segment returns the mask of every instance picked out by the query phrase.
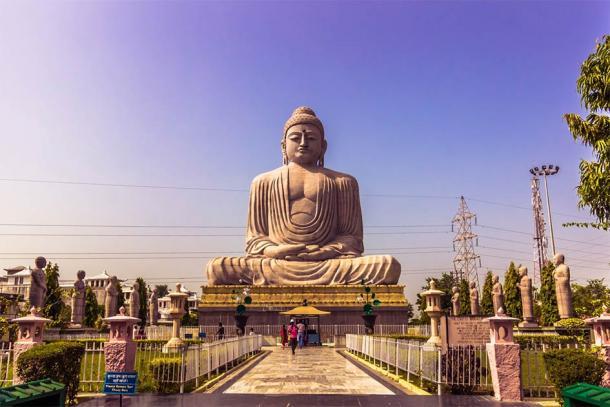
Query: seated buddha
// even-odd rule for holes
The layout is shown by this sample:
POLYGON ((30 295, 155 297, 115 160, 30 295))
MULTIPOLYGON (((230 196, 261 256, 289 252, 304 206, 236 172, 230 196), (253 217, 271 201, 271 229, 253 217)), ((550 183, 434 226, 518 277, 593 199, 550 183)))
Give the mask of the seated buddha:
POLYGON ((285 123, 282 143, 283 166, 258 176, 253 180, 250 191, 245 257, 218 257, 210 260, 207 266, 208 285, 252 284, 257 285, 302 285, 362 284, 397 284, 401 269, 400 263, 390 255, 376 255, 364 256, 362 216, 359 198, 358 183, 354 177, 324 167, 324 156, 327 146, 323 125, 312 109, 299 106, 285 123))

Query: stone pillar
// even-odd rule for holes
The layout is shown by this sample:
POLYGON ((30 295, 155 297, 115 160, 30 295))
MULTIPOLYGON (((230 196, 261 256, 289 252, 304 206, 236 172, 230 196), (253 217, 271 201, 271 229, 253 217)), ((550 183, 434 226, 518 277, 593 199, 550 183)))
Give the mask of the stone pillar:
POLYGON ((17 375, 17 361, 20 354, 34 347, 43 343, 45 323, 50 321, 50 319, 39 317, 36 307, 31 307, 30 315, 23 317, 14 319, 10 322, 14 322, 18 324, 18 340, 14 343, 13 354, 13 369, 14 373, 13 384, 20 384, 24 382, 17 375))
POLYGON ((602 379, 601 385, 610 389, 610 314, 605 306, 602 315, 598 317, 591 318, 586 320, 587 324, 592 325, 594 335, 595 345, 600 347, 600 357, 606 364, 606 371, 602 379))
POLYGON ((486 319, 490 325, 490 343, 486 343, 486 347, 490 365, 495 398, 500 401, 519 401, 523 400, 521 380, 520 345, 513 342, 513 323, 520 319, 507 317, 502 307, 497 311, 496 316, 486 319))
POLYGON ((168 318, 172 320, 172 338, 164 345, 163 350, 165 352, 173 352, 177 351, 183 347, 184 343, 180 337, 181 318, 185 313, 185 305, 188 295, 181 292, 181 283, 176 283, 176 290, 168 295, 170 299, 170 307, 167 314, 168 318))
POLYGON ((141 320, 139 319, 125 315, 125 307, 120 307, 118 315, 104 319, 104 321, 110 325, 109 340, 104 346, 105 362, 105 366, 106 372, 131 372, 135 371, 136 344, 133 340, 132 334, 133 326, 141 320))
POLYGON ((431 320, 431 336, 427 342, 429 344, 440 346, 441 344, 441 339, 439 335, 439 324, 442 311, 440 301, 443 291, 436 289, 436 284, 435 280, 431 280, 429 289, 421 293, 425 300, 427 305, 425 311, 431 320))

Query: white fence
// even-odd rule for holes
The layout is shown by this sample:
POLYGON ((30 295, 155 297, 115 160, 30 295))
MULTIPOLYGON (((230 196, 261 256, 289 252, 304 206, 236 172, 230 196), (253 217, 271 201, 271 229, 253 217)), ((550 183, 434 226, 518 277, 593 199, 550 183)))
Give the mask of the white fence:
POLYGON ((13 372, 13 343, 9 342, 2 342, 0 345, 0 387, 6 387, 12 385, 13 372))
POLYGON ((444 353, 439 349, 421 342, 371 336, 348 334, 346 338, 346 349, 398 375, 404 375, 407 380, 428 388, 435 387, 438 394, 442 393, 444 387, 461 388, 468 392, 489 392, 492 387, 487 355, 484 346, 473 346, 451 347, 444 353))
MULTIPOLYGON (((375 325, 375 334, 382 335, 398 334, 399 335, 413 335, 430 336, 430 325, 409 325, 405 324, 383 325, 375 325)), ((349 334, 365 334, 365 329, 364 325, 353 324, 343 325, 336 324, 332 325, 328 325, 320 324, 320 331, 321 337, 324 342, 333 342, 333 337, 349 334)), ((218 325, 201 325, 192 327, 181 327, 181 337, 184 338, 188 335, 194 339, 198 338, 200 332, 206 333, 206 338, 211 338, 216 339, 216 333, 219 327, 218 325)), ((147 339, 164 340, 168 340, 171 336, 172 326, 158 325, 160 326, 149 326, 145 327, 145 335, 147 339)), ((251 327, 257 335, 280 337, 281 325, 247 325, 246 330, 249 331, 251 327)), ((237 335, 235 326, 224 325, 225 337, 235 336, 237 335)), ((310 328, 314 329, 318 328, 316 324, 311 324, 310 328)))
MULTIPOLYGON (((208 343, 187 344, 182 348, 172 352, 166 352, 163 348, 164 343, 144 341, 137 342, 137 347, 135 369, 138 373, 139 381, 139 388, 143 391, 154 391, 153 386, 160 384, 166 389, 173 386, 177 391, 184 392, 185 387, 197 387, 212 376, 237 364, 243 359, 260 351, 262 344, 262 335, 250 335, 248 336, 235 337, 208 343)), ((79 392, 100 392, 103 384, 105 370, 104 347, 105 342, 97 341, 87 341, 85 345, 85 352, 81 364, 79 392)))

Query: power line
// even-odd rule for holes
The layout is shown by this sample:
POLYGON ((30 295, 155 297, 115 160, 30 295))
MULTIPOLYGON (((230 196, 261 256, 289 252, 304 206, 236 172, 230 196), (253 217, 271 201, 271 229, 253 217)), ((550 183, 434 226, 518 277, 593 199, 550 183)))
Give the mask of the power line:
MULTIPOLYGON (((0 233, 0 236, 29 236, 58 237, 240 237, 244 238, 244 234, 100 234, 94 233, 90 234, 74 233, 0 233)), ((430 234, 447 234, 451 232, 447 231, 414 231, 412 232, 375 232, 363 233, 366 235, 407 235, 430 234)))
MULTIPOLYGON (((58 227, 91 228, 154 228, 187 229, 225 229, 229 228, 236 229, 246 229, 245 225, 240 226, 202 225, 163 225, 141 224, 52 224, 30 223, 0 223, 0 226, 21 227, 58 227)), ((409 228, 432 227, 447 227, 450 225, 444 224, 417 224, 413 225, 365 225, 364 228, 409 228)))

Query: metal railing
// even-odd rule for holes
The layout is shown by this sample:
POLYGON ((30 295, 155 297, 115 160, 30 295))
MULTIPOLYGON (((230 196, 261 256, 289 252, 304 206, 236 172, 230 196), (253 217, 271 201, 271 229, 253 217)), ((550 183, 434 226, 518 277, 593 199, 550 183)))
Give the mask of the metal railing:
POLYGON ((0 345, 0 387, 12 386, 13 382, 13 343, 9 342, 2 342, 0 345))
MULTIPOLYGON (((402 335, 413 335, 430 336, 430 325, 385 324, 375 325, 375 334, 382 335, 389 335, 393 334, 402 335)), ((320 324, 321 338, 324 342, 333 342, 334 336, 342 336, 348 334, 365 334, 365 328, 363 324, 349 324, 345 325, 335 324, 320 324)), ((190 334, 193 338, 197 338, 200 332, 204 332, 207 338, 214 338, 218 329, 218 325, 202 325, 190 327, 181 327, 181 337, 184 338, 186 334, 190 334)), ((159 325, 145 327, 145 335, 147 339, 169 340, 172 330, 171 326, 159 325)), ((265 325, 247 325, 246 330, 253 329, 255 334, 266 336, 280 337, 280 330, 282 325, 276 324, 267 324, 265 325)), ((225 337, 237 335, 235 326, 231 325, 224 325, 225 337)), ((312 323, 311 327, 317 330, 317 325, 312 323)))
POLYGON ((404 376, 407 381, 417 383, 420 387, 435 388, 438 394, 443 393, 443 388, 460 389, 466 392, 489 392, 492 388, 488 358, 484 346, 459 346, 450 347, 443 353, 440 348, 419 342, 389 338, 350 334, 346 336, 346 348, 351 352, 397 375, 404 376))

